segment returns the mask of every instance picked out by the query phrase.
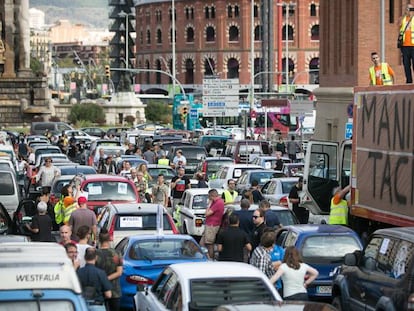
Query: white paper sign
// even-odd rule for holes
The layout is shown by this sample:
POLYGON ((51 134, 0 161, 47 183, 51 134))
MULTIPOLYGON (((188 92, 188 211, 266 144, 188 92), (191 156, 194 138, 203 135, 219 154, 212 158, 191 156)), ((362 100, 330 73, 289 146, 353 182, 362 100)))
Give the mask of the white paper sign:
POLYGON ((120 227, 123 228, 142 228, 143 226, 143 224, 142 217, 138 216, 125 216, 120 218, 120 227))
POLYGON ((127 184, 125 183, 119 183, 118 186, 118 193, 121 194, 127 194, 127 184))

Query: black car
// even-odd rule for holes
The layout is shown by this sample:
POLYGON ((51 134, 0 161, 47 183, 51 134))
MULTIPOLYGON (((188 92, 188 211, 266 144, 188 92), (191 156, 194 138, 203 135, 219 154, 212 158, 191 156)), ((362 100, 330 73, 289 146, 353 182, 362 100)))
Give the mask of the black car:
POLYGON ((380 229, 374 232, 362 252, 358 251, 345 255, 344 264, 335 273, 332 290, 333 304, 338 310, 388 310, 392 311, 405 310, 413 310, 414 296, 414 227, 380 229))

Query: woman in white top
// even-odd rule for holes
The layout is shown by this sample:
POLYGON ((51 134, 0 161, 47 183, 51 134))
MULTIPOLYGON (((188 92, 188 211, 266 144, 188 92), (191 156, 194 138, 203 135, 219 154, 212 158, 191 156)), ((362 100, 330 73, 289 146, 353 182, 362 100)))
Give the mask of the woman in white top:
POLYGON ((287 300, 308 300, 307 286, 315 280, 319 273, 318 271, 307 264, 302 262, 299 252, 295 247, 291 246, 286 248, 283 262, 274 275, 270 279, 273 284, 280 278, 282 278, 283 284, 283 298, 287 300), (305 280, 306 274, 309 277, 305 280))
POLYGON ((36 180, 37 184, 40 180, 40 185, 43 187, 51 187, 54 178, 58 176, 60 176, 60 169, 54 166, 53 166, 51 158, 45 158, 45 163, 40 169, 36 175, 36 180))

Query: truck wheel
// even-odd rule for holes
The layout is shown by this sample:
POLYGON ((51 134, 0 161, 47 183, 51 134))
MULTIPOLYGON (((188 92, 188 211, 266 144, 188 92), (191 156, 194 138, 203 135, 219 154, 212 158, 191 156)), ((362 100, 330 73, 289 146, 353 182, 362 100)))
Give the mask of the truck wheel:
POLYGON ((336 298, 335 296, 332 302, 332 304, 338 311, 342 311, 341 298, 340 296, 336 296, 336 298))

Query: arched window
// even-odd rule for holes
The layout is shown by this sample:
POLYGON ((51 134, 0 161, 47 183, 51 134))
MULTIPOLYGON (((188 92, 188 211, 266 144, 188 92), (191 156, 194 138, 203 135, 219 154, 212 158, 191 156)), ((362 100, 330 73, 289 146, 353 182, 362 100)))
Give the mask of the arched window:
POLYGON ((227 66, 227 71, 228 69, 227 76, 228 79, 239 78, 239 64, 238 60, 234 58, 230 58, 228 61, 227 66))
POLYGON ((315 57, 317 58, 310 59, 312 60, 309 62, 309 83, 312 84, 319 84, 319 58, 315 57))
MULTIPOLYGON (((161 84, 161 72, 156 72, 156 84, 161 84)), ((161 62, 160 60, 156 60, 156 68, 157 70, 161 70, 162 69, 161 66, 161 62)))
POLYGON ((254 40, 257 41, 262 41, 263 35, 263 29, 262 25, 258 25, 255 27, 254 36, 254 40))
POLYGON ((239 17, 240 13, 239 8, 239 6, 235 5, 234 10, 234 17, 239 17))
POLYGON ((207 27, 206 32, 206 41, 209 42, 214 42, 215 40, 215 31, 213 27, 212 26, 208 26, 210 27, 207 27))
MULTIPOLYGON (((288 25, 288 39, 289 41, 293 41, 294 33, 293 27, 290 25, 288 25)), ((283 26, 282 29, 282 40, 286 40, 286 29, 285 27, 287 26, 283 26)))
POLYGON ((161 29, 158 29, 157 32, 157 43, 160 44, 162 43, 162 33, 161 29))
POLYGON ((206 58, 204 62, 204 74, 205 76, 209 76, 214 75, 215 71, 215 63, 213 59, 211 58, 206 58))
POLYGON ((231 5, 228 5, 227 10, 227 16, 228 18, 232 18, 233 16, 233 9, 231 5))
MULTIPOLYGON (((171 58, 168 63, 169 72, 172 73, 173 71, 172 69, 173 65, 173 61, 171 58)), ((173 82, 171 77, 169 77, 169 83, 171 84, 173 82)))
POLYGON ((319 40, 319 25, 314 25, 311 29, 311 40, 319 40))
POLYGON ((151 33, 149 29, 147 31, 146 42, 147 44, 151 44, 151 33))
POLYGON ((143 33, 144 32, 140 31, 139 40, 140 44, 143 44, 143 33))
POLYGON ((185 84, 194 84, 194 64, 192 59, 187 59, 185 63, 185 84))
POLYGON ((194 42, 194 29, 192 27, 188 27, 187 30, 186 38, 186 42, 194 42))
POLYGON ((229 31, 229 41, 238 41, 239 39, 239 31, 238 27, 233 25, 234 26, 230 26, 229 31))
MULTIPOLYGON (((294 75, 294 64, 293 60, 289 58, 288 67, 289 81, 290 83, 293 81, 294 75)), ((286 58, 283 58, 282 61, 283 73, 287 72, 286 71, 286 58)), ((282 77, 282 82, 285 83, 286 83, 286 74, 283 74, 282 77)))
POLYGON ((316 13, 316 4, 311 4, 310 7, 310 16, 314 16, 318 15, 316 13))
POLYGON ((205 18, 208 19, 210 18, 210 12, 209 7, 205 7, 204 9, 205 13, 205 18))
POLYGON ((258 11, 259 13, 258 6, 256 5, 254 5, 254 17, 257 18, 259 14, 258 11))

